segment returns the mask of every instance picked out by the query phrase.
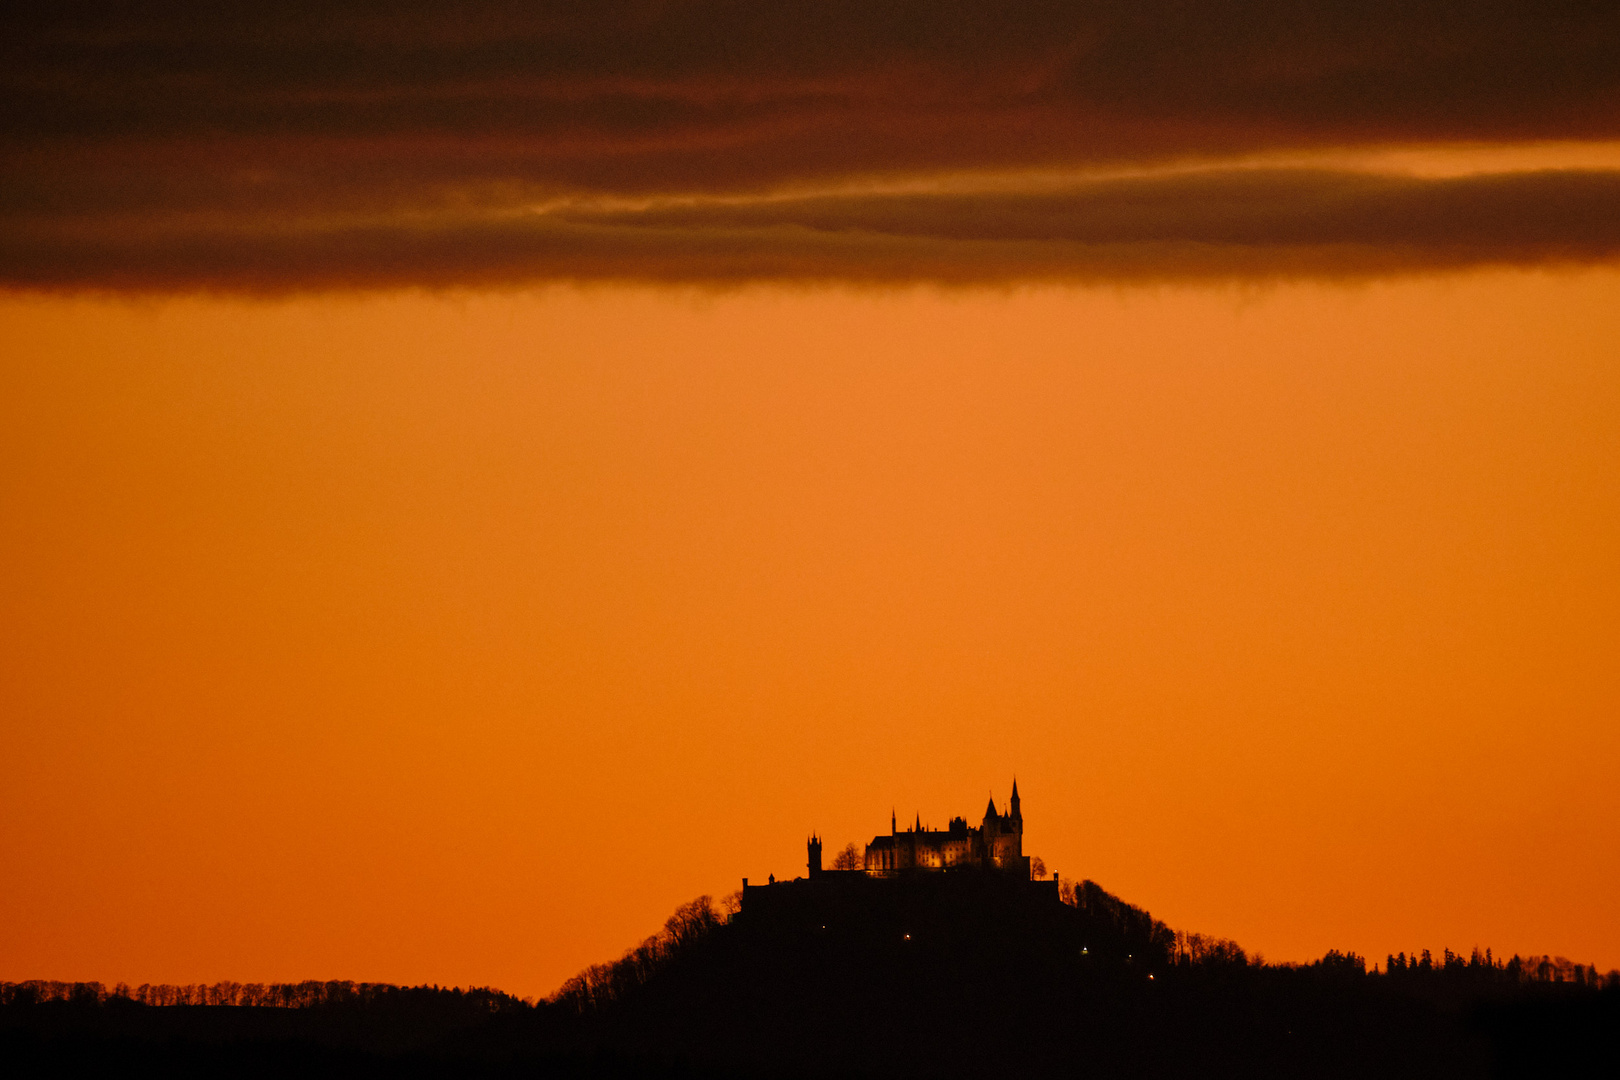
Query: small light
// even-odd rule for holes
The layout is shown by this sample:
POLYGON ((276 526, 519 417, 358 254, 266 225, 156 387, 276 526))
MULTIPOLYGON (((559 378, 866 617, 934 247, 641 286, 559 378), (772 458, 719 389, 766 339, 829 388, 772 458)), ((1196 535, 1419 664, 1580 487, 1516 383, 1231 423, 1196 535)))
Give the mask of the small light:
POLYGON ((907 934, 905 936, 904 934, 904 939, 908 941, 911 940, 911 935, 907 934))

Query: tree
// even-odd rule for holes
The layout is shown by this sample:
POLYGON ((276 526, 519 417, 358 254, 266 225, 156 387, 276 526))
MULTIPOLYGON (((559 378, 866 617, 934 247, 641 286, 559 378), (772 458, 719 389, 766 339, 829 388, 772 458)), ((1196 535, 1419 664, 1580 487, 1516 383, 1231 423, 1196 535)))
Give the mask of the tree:
POLYGON ((863 870, 865 865, 863 853, 858 849, 856 844, 852 842, 847 845, 835 856, 831 865, 831 870, 863 870))

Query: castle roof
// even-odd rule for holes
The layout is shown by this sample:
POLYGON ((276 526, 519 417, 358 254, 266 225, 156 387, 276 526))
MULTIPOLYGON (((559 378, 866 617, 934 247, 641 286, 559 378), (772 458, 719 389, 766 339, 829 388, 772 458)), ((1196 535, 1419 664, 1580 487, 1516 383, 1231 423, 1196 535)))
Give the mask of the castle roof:
MULTIPOLYGON (((947 829, 926 829, 907 832, 900 834, 900 841, 911 842, 905 838, 917 837, 925 841, 942 840, 966 841, 969 831, 975 832, 979 830, 963 828, 955 830, 947 829)), ((873 849, 884 850, 892 848, 897 838, 888 834, 875 836, 868 846, 873 849)))

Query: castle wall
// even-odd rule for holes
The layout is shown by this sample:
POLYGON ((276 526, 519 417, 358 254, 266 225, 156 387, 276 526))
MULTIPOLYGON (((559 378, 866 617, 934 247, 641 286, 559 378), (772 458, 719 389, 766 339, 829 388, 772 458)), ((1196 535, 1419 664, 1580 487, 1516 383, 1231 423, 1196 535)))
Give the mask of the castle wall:
POLYGON ((877 837, 867 847, 864 866, 867 871, 877 873, 916 869, 928 870, 991 865, 1012 869, 1021 865, 1021 832, 1010 832, 986 836, 983 829, 969 829, 962 832, 906 832, 887 837, 877 837))
POLYGON ((943 870, 962 867, 992 867, 1029 874, 1030 861, 1022 852, 1023 824, 1015 782, 1007 814, 998 813, 992 801, 988 808, 981 828, 969 827, 963 817, 953 817, 947 830, 922 829, 920 823, 909 829, 875 837, 866 849, 864 865, 866 873, 881 876, 909 870, 943 870))

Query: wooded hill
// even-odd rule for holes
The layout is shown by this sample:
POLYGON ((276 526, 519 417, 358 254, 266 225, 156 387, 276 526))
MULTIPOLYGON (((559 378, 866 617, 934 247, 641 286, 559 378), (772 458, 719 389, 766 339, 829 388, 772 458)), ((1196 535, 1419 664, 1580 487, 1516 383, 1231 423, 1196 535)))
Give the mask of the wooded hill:
POLYGON ((680 907, 660 931, 615 961, 588 968, 545 1001, 524 1001, 495 991, 327 982, 166 987, 51 983, 0 984, 0 1065, 18 1075, 160 1070, 169 1075, 387 1075, 662 1076, 666 1075, 943 1076, 1038 1070, 1061 1076, 1257 1076, 1480 1077, 1573 1074, 1620 1065, 1620 975, 1546 957, 1498 959, 1488 952, 1396 955, 1374 972, 1355 954, 1334 952, 1308 965, 1259 964, 1233 942, 1175 931, 1089 881, 1041 907, 989 889, 837 909, 827 922, 753 917, 704 897, 680 907))

